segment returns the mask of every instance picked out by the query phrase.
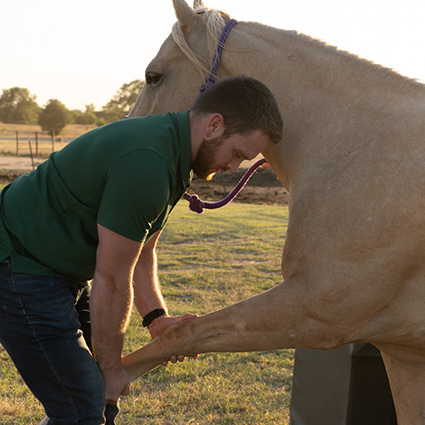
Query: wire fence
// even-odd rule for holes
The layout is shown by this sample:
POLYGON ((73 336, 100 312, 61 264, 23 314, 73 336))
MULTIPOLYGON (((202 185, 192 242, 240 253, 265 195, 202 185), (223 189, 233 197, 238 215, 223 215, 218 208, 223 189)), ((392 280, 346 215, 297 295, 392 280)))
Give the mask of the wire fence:
POLYGON ((60 149, 72 140, 71 138, 56 137, 48 133, 40 132, 23 132, 15 131, 15 134, 0 134, 0 153, 7 155, 22 156, 30 156, 35 158, 42 157, 46 157, 51 153, 60 149))

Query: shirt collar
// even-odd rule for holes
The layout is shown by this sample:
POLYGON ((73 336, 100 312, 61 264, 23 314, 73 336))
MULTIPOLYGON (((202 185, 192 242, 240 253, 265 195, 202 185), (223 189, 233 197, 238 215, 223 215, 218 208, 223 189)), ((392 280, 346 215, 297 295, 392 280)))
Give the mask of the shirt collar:
POLYGON ((185 188, 189 186, 191 182, 193 174, 191 168, 191 139, 190 134, 189 115, 189 111, 181 113, 175 113, 176 120, 176 124, 178 135, 180 150, 180 159, 179 157, 182 182, 185 188))

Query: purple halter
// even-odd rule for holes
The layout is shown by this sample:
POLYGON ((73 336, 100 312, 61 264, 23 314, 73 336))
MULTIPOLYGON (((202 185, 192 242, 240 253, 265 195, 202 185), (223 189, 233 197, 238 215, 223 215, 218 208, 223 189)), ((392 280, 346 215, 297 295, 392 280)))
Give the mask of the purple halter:
MULTIPOLYGON (((186 192, 183 196, 189 203, 189 208, 193 211, 199 213, 203 213, 205 209, 214 209, 219 208, 228 204, 236 197, 246 184, 258 167, 267 161, 263 158, 252 165, 246 172, 232 191, 224 198, 220 201, 216 202, 203 202, 196 194, 192 195, 186 192)), ((219 38, 217 50, 213 59, 210 74, 202 85, 200 91, 200 96, 210 87, 215 83, 215 77, 225 42, 231 30, 237 21, 232 19, 227 22, 219 38)))
POLYGON ((230 19, 227 23, 223 29, 223 30, 218 41, 217 50, 213 58, 210 74, 202 85, 200 90, 200 94, 202 94, 210 87, 215 83, 215 75, 217 71, 219 63, 226 40, 233 26, 238 22, 234 19, 230 19))

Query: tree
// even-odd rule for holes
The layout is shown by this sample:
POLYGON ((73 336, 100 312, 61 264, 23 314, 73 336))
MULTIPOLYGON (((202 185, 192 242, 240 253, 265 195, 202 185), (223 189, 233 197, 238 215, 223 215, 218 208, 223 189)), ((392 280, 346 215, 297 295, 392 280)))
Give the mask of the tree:
POLYGON ((86 105, 86 109, 85 112, 84 112, 77 110, 71 111, 73 117, 72 119, 73 123, 78 124, 83 124, 87 125, 96 124, 98 120, 98 116, 97 118, 95 111, 95 108, 93 104, 89 104, 91 105, 86 105))
POLYGON ((40 106, 35 102, 36 97, 30 94, 29 90, 25 88, 14 87, 9 89, 3 90, 3 94, 0 98, 0 121, 5 123, 28 124, 36 124, 41 110, 40 106))
POLYGON ((39 125, 42 127, 43 131, 48 131, 52 136, 53 134, 58 135, 69 122, 69 112, 65 105, 58 100, 54 99, 50 99, 45 107, 41 113, 38 120, 39 125))
POLYGON ((102 114, 106 121, 110 122, 122 119, 126 115, 130 112, 138 96, 144 85, 144 81, 137 79, 129 83, 123 84, 121 87, 108 103, 102 108, 103 112, 102 114))

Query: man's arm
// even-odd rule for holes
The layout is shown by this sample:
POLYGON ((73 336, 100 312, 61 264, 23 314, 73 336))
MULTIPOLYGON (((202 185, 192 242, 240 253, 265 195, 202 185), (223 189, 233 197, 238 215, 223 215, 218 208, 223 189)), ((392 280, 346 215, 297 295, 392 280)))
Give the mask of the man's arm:
MULTIPOLYGON (((161 291, 157 271, 157 262, 156 247, 161 231, 157 231, 152 237, 144 246, 142 250, 136 265, 133 280, 134 293, 136 306, 141 316, 144 317, 152 311, 156 309, 164 309, 167 313, 167 309, 161 291)), ((156 336, 154 323, 160 318, 154 320, 148 328, 153 338, 156 336)))
MULTIPOLYGON (((161 293, 159 281, 157 273, 157 262, 156 247, 161 231, 158 231, 145 245, 143 248, 135 268, 134 279, 134 287, 135 303, 141 316, 144 317, 152 311, 156 309, 164 309, 167 313, 167 308, 161 293)), ((196 317, 196 314, 186 314, 182 316, 175 317, 171 317, 166 314, 153 320, 148 329, 153 339, 169 326, 184 320, 196 317)), ((178 360, 183 361, 185 356, 174 356, 169 359, 174 363, 178 360)))
POLYGON ((124 336, 130 316, 133 296, 132 284, 134 269, 142 248, 142 243, 124 237, 98 224, 99 243, 97 251, 95 275, 93 280, 90 304, 92 333, 95 356, 103 375, 107 401, 115 402, 121 394, 126 395, 129 391, 129 381, 121 363, 124 336))

